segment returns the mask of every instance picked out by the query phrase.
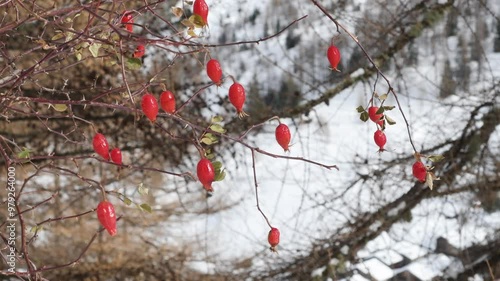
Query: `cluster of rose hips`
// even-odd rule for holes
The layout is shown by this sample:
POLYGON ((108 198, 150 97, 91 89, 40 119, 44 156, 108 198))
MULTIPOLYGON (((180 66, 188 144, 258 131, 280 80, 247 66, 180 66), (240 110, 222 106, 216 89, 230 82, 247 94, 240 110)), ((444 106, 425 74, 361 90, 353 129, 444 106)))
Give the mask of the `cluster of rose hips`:
MULTIPOLYGON (((380 108, 375 106, 370 106, 368 109, 368 115, 370 119, 377 124, 379 128, 377 130, 374 134, 374 140, 376 144, 379 148, 379 152, 384 151, 384 147, 387 141, 387 139, 383 131, 384 127, 384 114, 379 112, 380 108)), ((329 61, 332 70, 339 71, 338 66, 341 56, 340 51, 337 46, 331 44, 327 50, 327 57, 329 61)))
POLYGON ((368 113, 370 120, 377 124, 377 131, 375 131, 374 136, 374 140, 376 144, 379 148, 379 152, 383 152, 387 139, 384 132, 383 133, 384 125, 384 117, 383 113, 378 113, 380 109, 376 106, 370 106, 368 109, 368 113))
MULTIPOLYGON (((158 114, 159 110, 158 102, 156 98, 153 94, 147 92, 147 93, 143 95, 141 103, 141 108, 144 114, 151 122, 155 122, 158 114)), ((176 109, 176 100, 174 95, 171 91, 165 90, 160 95, 160 105, 162 109, 166 112, 170 114, 174 113, 176 109)))
MULTIPOLYGON (((99 203, 97 209, 97 215, 100 222, 112 237, 117 234, 116 226, 116 216, 113 204, 105 199, 99 203)), ((95 152, 106 160, 108 160, 108 162, 111 157, 111 161, 119 165, 122 165, 122 156, 120 148, 115 148, 110 151, 108 142, 103 134, 97 133, 93 139, 93 147, 95 152)))
MULTIPOLYGON (((369 119, 377 125, 377 129, 374 134, 374 139, 375 143, 379 148, 379 152, 383 152, 385 150, 384 147, 387 141, 386 136, 384 132, 386 119, 389 118, 383 114, 384 110, 389 110, 393 107, 385 107, 381 108, 372 105, 368 109, 367 115, 369 119)), ((420 154, 417 153, 415 154, 416 160, 412 167, 412 174, 418 181, 423 182, 427 182, 427 176, 430 175, 431 179, 429 186, 432 190, 432 180, 436 178, 433 173, 429 172, 429 169, 425 166, 421 160, 420 154)), ((340 57, 341 57, 339 49, 335 45, 331 44, 327 50, 327 57, 330 63, 332 70, 339 71, 337 67, 340 61, 340 57)), ((366 111, 362 108, 358 108, 358 112, 366 115, 366 111)), ((362 118, 364 122, 367 119, 362 118)), ((394 124, 390 122, 389 124, 394 124)))
MULTIPOLYGON (((98 204, 97 211, 97 217, 101 224, 108 232, 112 236, 117 235, 116 222, 116 216, 113 204, 105 199, 98 204)), ((122 165, 122 158, 120 148, 113 148, 110 153, 108 142, 103 134, 97 133, 93 140, 93 147, 95 152, 106 160, 110 159, 117 164, 122 165)), ((209 159, 204 157, 197 163, 197 173, 198 179, 208 192, 213 192, 212 184, 215 180, 216 170, 213 164, 209 159)), ((229 89, 229 100, 236 110, 237 114, 240 118, 248 116, 243 110, 243 106, 246 98, 245 88, 231 76, 233 83, 229 89)), ((155 122, 159 111, 158 101, 153 94, 146 92, 143 96, 141 102, 141 108, 143 113, 151 122, 155 122)), ((206 67, 207 75, 215 85, 221 86, 223 82, 223 76, 222 69, 219 62, 215 59, 210 59, 207 63, 206 67)), ((280 122, 276 129, 275 134, 278 143, 285 151, 289 150, 291 135, 288 126, 280 122)), ((176 102, 174 94, 170 91, 166 90, 160 94, 160 105, 163 110, 170 114, 174 114, 176 110, 176 102)), ((199 16, 203 22, 203 27, 208 23, 208 6, 204 0, 196 0, 193 5, 193 14, 199 16)), ((272 227, 268 235, 268 241, 270 245, 270 249, 275 252, 279 241, 280 234, 278 228, 272 227)), ((125 11, 121 19, 121 22, 128 32, 133 32, 133 25, 134 21, 131 12, 125 11)), ((139 58, 143 56, 145 51, 144 45, 139 45, 133 55, 134 58, 139 58)))
MULTIPOLYGON (((132 33, 133 31, 134 24, 134 20, 132 12, 128 11, 125 11, 122 16, 121 18, 121 22, 122 24, 128 32, 132 33)), ((139 45, 138 45, 132 56, 135 58, 140 58, 144 56, 145 52, 145 46, 141 44, 139 45)))

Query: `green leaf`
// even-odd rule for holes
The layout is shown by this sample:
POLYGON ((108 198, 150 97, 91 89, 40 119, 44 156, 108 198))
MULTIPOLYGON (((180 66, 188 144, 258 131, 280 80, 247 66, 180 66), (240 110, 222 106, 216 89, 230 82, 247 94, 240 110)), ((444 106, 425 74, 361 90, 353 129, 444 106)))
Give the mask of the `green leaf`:
POLYGON ((384 95, 379 96, 379 100, 381 100, 382 101, 387 99, 388 95, 386 94, 382 94, 384 95))
POLYGON ((93 57, 97 57, 98 56, 98 52, 101 46, 101 44, 99 43, 92 43, 89 48, 89 50, 91 53, 93 57))
POLYGON ((124 197, 123 201, 126 205, 130 206, 132 204, 132 200, 127 197, 124 197))
POLYGON ((77 60, 80 61, 82 59, 82 55, 81 52, 76 52, 75 55, 77 60))
POLYGON ((442 161, 445 157, 442 155, 433 155, 426 157, 431 161, 435 163, 438 162, 442 161))
POLYGON ((393 125, 397 123, 396 122, 388 116, 386 115, 385 114, 385 119, 389 125, 393 125))
POLYGON ((194 26, 193 28, 189 28, 187 29, 187 33, 190 37, 195 38, 199 37, 198 36, 194 31, 194 26))
POLYGON ((55 41, 61 39, 65 37, 65 34, 61 32, 59 32, 55 34, 51 39, 53 41, 55 41))
POLYGON ((138 193, 143 196, 146 195, 148 195, 149 191, 149 188, 145 187, 143 183, 140 183, 138 187, 138 193))
POLYGON ((200 28, 204 27, 206 24, 200 15, 194 14, 189 17, 189 20, 195 27, 200 28))
POLYGON ((384 110, 387 111, 393 110, 395 107, 396 106, 383 106, 384 110))
POLYGON ((219 123, 223 121, 223 117, 221 116, 214 116, 213 118, 212 116, 211 123, 219 123))
POLYGON ((220 171, 220 173, 216 173, 214 180, 215 181, 221 181, 225 178, 226 174, 224 170, 220 171))
POLYGON ((222 167, 222 163, 219 161, 214 161, 212 164, 214 168, 214 170, 220 170, 222 167))
POLYGON ((17 154, 18 158, 28 158, 30 157, 30 153, 34 151, 32 150, 31 150, 25 147, 24 146, 22 151, 17 154))
POLYGON ((360 119, 364 122, 366 122, 369 118, 368 112, 364 111, 366 112, 362 112, 360 115, 360 119))
POLYGON ((212 139, 207 137, 203 137, 201 140, 201 142, 207 145, 209 145, 213 144, 213 143, 212 139))
POLYGON ((144 203, 139 206, 143 211, 149 212, 147 213, 152 213, 152 209, 150 205, 146 203, 144 203))
POLYGON ((207 159, 212 160, 215 158, 215 154, 211 153, 207 153, 205 156, 207 159))
POLYGON ((186 26, 186 27, 191 29, 196 27, 195 26, 189 19, 183 19, 181 22, 182 25, 186 26))
POLYGON ((126 62, 126 67, 131 70, 139 70, 141 68, 142 64, 142 63, 141 59, 137 58, 128 58, 126 62))
POLYGON ((51 106, 55 109, 53 110, 55 110, 59 112, 63 112, 67 110, 68 106, 67 108, 67 105, 63 104, 56 104, 51 106))
POLYGON ((384 107, 380 107, 376 112, 376 114, 381 114, 385 111, 384 107))
POLYGON ((221 125, 217 124, 212 124, 210 127, 210 129, 216 132, 221 133, 225 133, 226 131, 221 125))
POLYGON ((42 230, 43 229, 43 225, 36 225, 32 227, 31 226, 30 232, 35 233, 42 230))
POLYGON ((362 113, 366 111, 365 110, 363 106, 358 106, 356 109, 358 113, 362 113))

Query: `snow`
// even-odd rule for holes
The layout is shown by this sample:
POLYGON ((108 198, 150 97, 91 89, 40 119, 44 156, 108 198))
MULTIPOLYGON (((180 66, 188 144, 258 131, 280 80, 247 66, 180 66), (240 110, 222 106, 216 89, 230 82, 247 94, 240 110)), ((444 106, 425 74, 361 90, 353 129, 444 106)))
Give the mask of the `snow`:
POLYGON ((371 259, 366 261, 362 262, 362 265, 366 268, 366 272, 371 275, 371 276, 377 280, 386 280, 393 277, 393 271, 388 266, 377 259, 371 259))

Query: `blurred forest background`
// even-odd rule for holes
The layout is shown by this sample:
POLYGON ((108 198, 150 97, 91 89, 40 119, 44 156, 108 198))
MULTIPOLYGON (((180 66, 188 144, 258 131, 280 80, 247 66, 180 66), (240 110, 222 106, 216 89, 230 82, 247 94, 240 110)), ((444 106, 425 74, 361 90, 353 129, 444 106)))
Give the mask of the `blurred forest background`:
POLYGON ((193 30, 199 37, 191 38, 183 21, 191 15, 191 1, 37 1, 9 0, 0 2, 0 179, 7 184, 7 167, 16 167, 16 203, 18 207, 17 274, 7 272, 7 192, 0 192, 1 280, 492 280, 500 277, 500 3, 492 0, 320 1, 326 12, 351 32, 391 83, 387 84, 359 46, 312 1, 206 0, 210 8, 208 27, 193 30), (224 117, 225 134, 210 149, 223 164, 228 177, 214 186, 215 193, 209 198, 195 177, 199 140, 215 114, 224 117), (387 127, 388 149, 379 155, 373 140, 374 124, 360 121, 355 107, 367 107, 374 92, 390 94, 384 105, 398 105, 390 89, 397 94, 408 125, 397 108, 387 113, 397 123, 387 127), (204 66, 210 57, 220 60, 225 76, 231 75, 246 87, 248 117, 240 120, 227 99, 228 77, 222 88, 209 83, 204 66), (177 95, 177 115, 161 114, 154 125, 142 115, 138 105, 146 90, 158 96, 165 87, 177 95), (439 178, 432 190, 412 178, 411 166, 414 161, 412 146, 423 155, 442 154, 445 158, 432 170, 439 178), (103 187, 119 215, 117 236, 111 237, 101 229, 94 212, 103 187), (106 135, 111 147, 120 147, 124 156, 124 167, 107 162, 94 153, 91 140, 97 131, 106 135), (277 255, 268 250, 267 225, 255 206, 256 189, 264 212, 283 233, 277 255), (294 143, 287 155, 274 142, 275 115, 291 127, 294 143), (332 40, 342 52, 341 72, 330 71, 325 52, 332 40), (119 23, 124 11, 134 12, 134 32, 130 33, 119 23), (135 48, 145 44, 147 53, 142 59, 132 59, 135 48), (302 157, 315 163, 282 157, 302 157), (323 168, 327 165, 337 165, 339 170, 323 168))

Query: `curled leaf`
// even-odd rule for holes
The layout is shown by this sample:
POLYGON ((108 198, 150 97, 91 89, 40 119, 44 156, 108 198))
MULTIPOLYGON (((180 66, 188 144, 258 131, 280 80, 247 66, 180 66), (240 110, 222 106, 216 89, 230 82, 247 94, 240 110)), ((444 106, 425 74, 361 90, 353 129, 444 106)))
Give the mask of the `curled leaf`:
POLYGON ((385 119, 389 125, 393 125, 397 123, 393 120, 393 119, 386 115, 385 114, 385 119))
POLYGON ((59 112, 63 112, 67 110, 68 106, 67 108, 67 105, 63 104, 56 104, 51 106, 55 109, 53 110, 55 110, 59 112))
POLYGON ((149 213, 152 213, 152 209, 150 205, 146 203, 144 203, 139 206, 141 210, 145 211, 149 213))
POLYGON ((140 183, 138 187, 138 192, 139 194, 145 196, 143 195, 148 195, 149 191, 149 188, 145 187, 143 183, 140 183))
POLYGON ((28 158, 30 157, 30 153, 34 151, 32 150, 31 150, 25 147, 22 148, 24 149, 17 154, 18 158, 28 158))
POLYGON ((183 14, 183 9, 179 7, 173 7, 172 6, 171 11, 176 17, 181 17, 183 14))
POLYGON ((366 122, 369 118, 368 112, 365 111, 360 114, 360 119, 364 122, 366 122))
POLYGON ((434 162, 434 163, 442 161, 445 157, 442 155, 431 155, 427 157, 430 161, 434 162))
POLYGON ((212 116, 211 123, 219 123, 223 121, 223 117, 221 116, 214 116, 213 118, 212 116))
POLYGON ((218 133, 225 133, 226 131, 221 125, 217 124, 212 124, 210 127, 210 129, 218 133))

